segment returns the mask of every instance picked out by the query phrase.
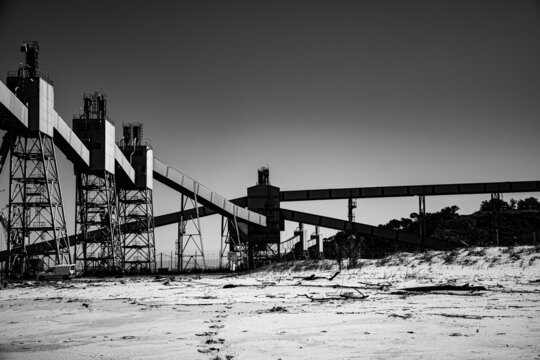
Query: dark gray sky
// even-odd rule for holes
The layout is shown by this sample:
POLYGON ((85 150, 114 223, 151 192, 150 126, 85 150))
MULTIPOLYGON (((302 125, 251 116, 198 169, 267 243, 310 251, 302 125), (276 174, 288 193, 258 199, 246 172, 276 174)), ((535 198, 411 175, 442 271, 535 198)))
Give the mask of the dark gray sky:
MULTIPOLYGON (((0 2, 0 71, 15 70, 23 57, 18 49, 21 40, 38 40, 41 44, 41 68, 54 80, 56 109, 68 123, 82 105, 82 92, 102 89, 109 96, 109 113, 119 133, 122 122, 141 121, 158 157, 227 197, 241 197, 256 180, 256 168, 270 164, 273 185, 288 189, 491 181, 530 180, 540 178, 538 135, 540 128, 540 4, 534 1, 93 1, 4 1, 0 2)), ((416 211, 416 199, 361 201, 356 220, 376 224, 416 211)), ((486 196, 427 199, 428 212, 455 203, 466 213, 475 210, 486 196)), ((325 202, 283 206, 345 218, 346 202, 325 202)), ((73 232, 74 177, 69 163, 61 161, 67 216, 73 232)), ((178 209, 174 193, 158 185, 155 196, 156 214, 178 209)), ((172 249, 173 227, 158 231, 158 248, 172 249)), ((206 231, 210 249, 218 239, 218 225, 206 231)), ((0 186, 6 187, 6 173, 0 186)))

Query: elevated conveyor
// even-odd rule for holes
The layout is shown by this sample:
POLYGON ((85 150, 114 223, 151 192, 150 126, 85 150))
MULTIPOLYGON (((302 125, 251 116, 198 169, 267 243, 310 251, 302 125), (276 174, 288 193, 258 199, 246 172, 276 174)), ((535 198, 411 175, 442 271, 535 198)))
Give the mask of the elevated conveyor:
POLYGON ((116 171, 117 181, 121 184, 128 181, 130 185, 135 183, 135 171, 129 162, 129 161, 125 156, 120 148, 115 144, 115 155, 116 169, 121 171, 120 172, 116 171))
POLYGON ((373 236, 395 241, 441 250, 452 248, 465 245, 465 244, 448 243, 446 242, 428 238, 423 239, 419 236, 412 233, 390 230, 360 223, 346 221, 338 219, 284 209, 280 209, 281 217, 285 220, 343 231, 349 231, 368 236, 373 236))
MULTIPOLYGON (((467 195, 480 194, 503 193, 536 192, 540 192, 540 181, 522 181, 518 182, 469 183, 457 184, 420 185, 376 187, 346 188, 327 189, 307 190, 296 190, 280 191, 280 201, 283 202, 301 201, 334 200, 354 198, 372 198, 395 197, 422 196, 453 195, 467 195)), ((241 206, 247 206, 247 197, 231 200, 241 206)), ((172 213, 160 216, 163 218, 172 219, 176 213, 172 213)))
MULTIPOLYGON (((68 125, 55 110, 51 110, 49 121, 52 123, 54 144, 59 148, 74 165, 83 166, 89 166, 90 160, 89 152, 82 142, 68 125)), ((9 89, 4 83, 0 81, 0 129, 10 131, 18 135, 22 133, 23 137, 28 130, 28 109, 9 89)), ((135 179, 135 172, 119 148, 115 144, 115 160, 117 168, 121 170, 119 175, 123 180, 133 184, 135 179)))
POLYGON ((154 167, 153 169, 154 179, 187 196, 195 200, 199 203, 221 215, 228 217, 235 217, 240 221, 245 222, 264 227, 266 226, 266 217, 238 206, 184 174, 154 157, 154 167))
MULTIPOLYGON (((17 135, 27 136, 28 126, 28 109, 9 89, 3 82, 0 82, 0 128, 11 132, 17 135)), ((52 110, 50 114, 51 118, 46 120, 51 122, 54 130, 53 140, 56 146, 67 156, 69 160, 77 164, 89 165, 89 154, 88 150, 74 133, 64 120, 60 117, 56 111, 52 110)))
POLYGON ((280 202, 292 201, 329 200, 357 198, 372 198, 395 197, 420 196, 455 195, 487 194, 496 193, 540 192, 540 181, 519 181, 517 182, 500 182, 478 183, 448 184, 396 186, 374 187, 346 188, 309 190, 293 190, 280 192, 280 202))
POLYGON ((3 169, 7 159, 12 143, 12 133, 8 132, 6 132, 3 137, 2 139, 2 143, 0 145, 0 176, 3 172, 3 169))
POLYGON ((89 152, 82 142, 62 118, 58 115, 57 111, 53 111, 53 139, 54 143, 66 156, 73 164, 83 166, 81 165, 89 166, 90 158, 89 152))
POLYGON ((22 132, 28 129, 28 109, 9 89, 4 83, 0 81, 0 129, 10 131, 18 131, 22 132))

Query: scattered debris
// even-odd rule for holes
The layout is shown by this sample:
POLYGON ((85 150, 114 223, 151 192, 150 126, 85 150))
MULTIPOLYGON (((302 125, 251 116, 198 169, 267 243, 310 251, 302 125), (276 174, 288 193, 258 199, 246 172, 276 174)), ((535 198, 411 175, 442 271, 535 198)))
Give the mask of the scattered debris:
POLYGON ((333 281, 335 277, 337 277, 341 272, 342 271, 338 271, 327 280, 332 281, 333 281))
POLYGON ((270 313, 284 313, 289 311, 285 308, 281 306, 275 306, 270 309, 266 310, 259 310, 258 309, 257 314, 270 313))
POLYGON ((307 294, 303 294, 298 296, 304 296, 311 300, 312 301, 317 301, 319 302, 335 300, 360 300, 365 299, 369 296, 360 292, 358 289, 354 288, 357 292, 360 295, 357 295, 353 292, 345 292, 335 296, 323 297, 314 297, 307 294))
POLYGON ((341 271, 338 271, 335 273, 329 278, 322 276, 317 276, 314 274, 310 275, 306 277, 293 277, 293 278, 305 280, 303 281, 310 281, 324 279, 331 281, 338 275, 339 275, 341 271))
POLYGON ((221 338, 217 339, 210 338, 205 341, 206 344, 223 344, 225 341, 226 340, 221 338))
POLYGON ((219 351, 219 349, 212 347, 208 348, 200 349, 197 349, 198 352, 203 353, 209 353, 215 351, 219 351))
POLYGON ((379 283, 375 284, 363 282, 358 282, 359 284, 364 285, 364 288, 367 289, 384 290, 389 288, 390 286, 391 288, 391 284, 388 283, 384 284, 379 283))
POLYGON ((393 313, 387 316, 390 317, 395 317, 404 319, 408 319, 412 317, 412 314, 406 314, 402 315, 393 313))
POLYGON ((484 316, 473 315, 455 314, 440 313, 438 314, 434 314, 436 315, 453 318, 458 318, 471 319, 480 320, 484 318, 484 316))
POLYGON ((295 278, 299 278, 306 281, 310 281, 320 279, 326 279, 325 277, 317 276, 314 274, 313 274, 306 277, 292 277, 295 278))
POLYGON ((442 284, 444 285, 425 286, 411 287, 398 289, 402 291, 421 292, 444 291, 483 291, 488 290, 483 286, 471 286, 467 284, 460 286, 448 284, 442 284))
POLYGON ((203 332, 205 333, 200 333, 194 334, 197 336, 210 336, 217 335, 217 332, 203 332))

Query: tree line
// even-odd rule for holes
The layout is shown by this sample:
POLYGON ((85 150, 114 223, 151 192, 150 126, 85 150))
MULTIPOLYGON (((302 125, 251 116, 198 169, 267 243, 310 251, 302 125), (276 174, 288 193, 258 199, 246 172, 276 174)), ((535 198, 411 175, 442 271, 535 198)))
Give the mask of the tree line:
MULTIPOLYGON (((507 202, 496 197, 482 202, 478 211, 465 215, 459 214, 459 207, 455 205, 443 208, 439 211, 431 213, 427 212, 423 215, 413 212, 408 218, 394 219, 378 227, 399 231, 419 233, 422 223, 425 230, 425 236, 447 242, 464 243, 470 246, 503 246, 526 245, 540 242, 536 237, 524 237, 523 235, 540 230, 540 203, 537 198, 531 197, 521 200, 511 199, 507 202)), ((350 267, 359 257, 368 258, 378 258, 397 251, 415 251, 420 249, 416 246, 352 233, 339 232, 333 236, 324 240, 324 253, 326 258, 332 258, 338 260, 348 258, 350 267)))

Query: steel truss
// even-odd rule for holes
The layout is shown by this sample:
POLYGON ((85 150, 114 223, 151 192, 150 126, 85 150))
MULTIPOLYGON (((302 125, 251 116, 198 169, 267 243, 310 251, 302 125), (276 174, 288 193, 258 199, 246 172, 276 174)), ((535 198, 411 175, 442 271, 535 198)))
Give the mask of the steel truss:
POLYGON ((156 263, 153 208, 153 198, 151 189, 146 188, 141 190, 120 190, 120 196, 119 201, 122 224, 129 223, 137 224, 134 227, 124 228, 123 237, 124 270, 131 273, 144 273, 155 272, 156 263))
POLYGON ((258 243, 248 242, 248 256, 252 259, 252 264, 250 264, 250 268, 261 266, 269 264, 278 260, 280 256, 280 244, 276 243, 268 243, 264 242, 258 243))
POLYGON ((9 201, 9 210, 7 227, 9 260, 8 271, 13 275, 33 274, 37 271, 59 264, 71 263, 71 255, 69 249, 66 224, 56 161, 55 150, 52 138, 39 132, 30 137, 14 136, 11 143, 9 201), (30 245, 35 245, 43 242, 44 246, 33 246, 33 250, 29 251, 25 248, 30 245), (12 249, 18 249, 15 253, 12 249))
POLYGON ((181 218, 178 224, 178 241, 176 245, 176 253, 178 260, 178 270, 182 271, 190 269, 205 269, 206 265, 200 219, 199 208, 200 206, 197 200, 197 193, 194 194, 194 200, 183 195, 181 197, 181 218), (196 215, 194 216, 184 217, 184 213, 189 202, 195 210, 196 215), (189 244, 193 244, 195 248, 195 254, 188 255, 184 254, 189 244), (188 225, 191 225, 189 234, 188 232, 188 225), (187 258, 187 262, 183 261, 187 258), (201 262, 198 261, 200 257, 201 262))
POLYGON ((86 273, 113 269, 122 265, 122 237, 119 224, 118 200, 114 175, 106 171, 98 173, 78 172, 76 182, 76 232, 78 236, 75 246, 75 260, 78 269, 86 273))
POLYGON ((229 269, 233 271, 247 265, 248 257, 246 251, 246 245, 241 240, 240 233, 236 216, 230 218, 221 216, 221 245, 219 257, 220 257, 220 268, 222 268, 223 262, 224 256, 227 251, 227 261, 229 269))

